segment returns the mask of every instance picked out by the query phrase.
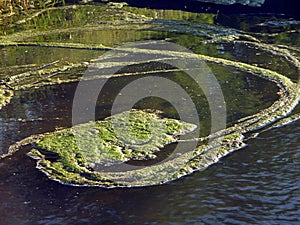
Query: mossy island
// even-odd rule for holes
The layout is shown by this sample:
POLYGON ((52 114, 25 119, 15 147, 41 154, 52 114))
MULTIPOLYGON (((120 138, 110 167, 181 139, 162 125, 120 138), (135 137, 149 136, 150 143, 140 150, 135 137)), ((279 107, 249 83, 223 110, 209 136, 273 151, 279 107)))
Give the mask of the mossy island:
POLYGON ((122 186, 122 183, 115 183, 106 178, 104 173, 98 172, 93 169, 97 164, 104 166, 109 166, 122 163, 131 160, 143 160, 152 159, 156 157, 155 153, 168 144, 176 142, 179 136, 191 132, 197 128, 196 125, 173 119, 160 117, 158 112, 154 112, 143 110, 130 110, 112 116, 100 121, 90 122, 54 132, 38 136, 32 144, 33 148, 27 155, 37 160, 38 168, 49 176, 50 179, 57 180, 65 184, 74 185, 82 185, 105 186, 109 185, 118 186, 122 186))

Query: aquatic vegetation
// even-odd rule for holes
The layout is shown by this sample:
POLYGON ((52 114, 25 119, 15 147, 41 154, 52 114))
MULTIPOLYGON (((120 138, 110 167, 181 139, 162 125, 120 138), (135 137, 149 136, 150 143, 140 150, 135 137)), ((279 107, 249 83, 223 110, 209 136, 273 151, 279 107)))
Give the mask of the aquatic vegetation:
POLYGON ((39 136, 34 140, 33 147, 34 149, 28 154, 38 160, 38 167, 52 179, 59 180, 64 183, 76 185, 77 184, 88 184, 104 186, 108 179, 104 179, 105 176, 99 174, 91 168, 98 164, 107 166, 117 164, 131 160, 141 160, 155 158, 155 153, 166 145, 177 141, 178 136, 192 131, 197 128, 195 125, 183 122, 173 119, 159 118, 157 113, 141 111, 142 110, 131 110, 107 118, 103 121, 90 122, 86 124, 78 125, 70 128, 39 136))
MULTIPOLYGON (((196 171, 204 169, 226 155, 245 146, 247 140, 266 130, 285 125, 300 119, 299 112, 293 112, 300 102, 300 82, 299 73, 300 67, 298 47, 270 44, 261 42, 258 35, 214 25, 215 15, 188 13, 161 10, 139 9, 117 4, 109 4, 99 6, 69 7, 62 10, 54 10, 42 16, 31 18, 18 24, 20 31, 0 37, 0 47, 18 46, 29 46, 39 48, 53 48, 94 51, 101 54, 114 49, 123 42, 149 40, 155 45, 160 45, 167 40, 187 47, 198 54, 186 52, 146 47, 122 47, 117 49, 120 54, 137 53, 157 55, 156 64, 167 59, 189 59, 200 60, 236 70, 275 83, 279 89, 278 98, 271 106, 259 112, 241 119, 225 129, 208 135, 180 141, 177 137, 193 130, 196 126, 173 119, 160 118, 157 113, 134 110, 117 114, 102 121, 90 122, 54 132, 30 137, 12 146, 9 153, 22 149, 24 145, 33 144, 33 148, 28 155, 37 160, 37 167, 51 178, 65 184, 72 185, 115 187, 120 186, 145 186, 165 183, 196 171), (125 171, 103 171, 92 168, 108 169, 114 165, 125 164, 133 160, 145 161, 153 159, 161 152, 163 147, 171 143, 185 144, 190 142, 196 143, 196 147, 190 151, 179 154, 168 160, 153 165, 125 171), (293 78, 279 64, 278 68, 267 62, 258 64, 247 61, 247 57, 243 58, 240 46, 245 46, 259 56, 263 53, 270 57, 285 61, 289 67, 293 67, 293 78), (92 34, 95 39, 81 42, 92 34), (111 38, 120 32, 124 34, 116 38, 111 38), (58 18, 73 18, 61 21, 55 20, 58 18), (30 29, 35 26, 38 28, 33 33, 30 29), (110 32, 109 38, 102 38, 110 32), (223 48, 226 43, 229 50, 223 48)), ((4 85, 0 92, 0 107, 8 103, 15 90, 34 88, 46 85, 58 85, 62 83, 79 81, 88 66, 90 70, 98 70, 99 62, 92 58, 84 61, 55 61, 44 64, 26 67, 22 65, 14 67, 15 74, 5 73, 5 68, 1 78, 4 85)), ((129 63, 127 58, 111 56, 101 62, 101 73, 84 79, 91 80, 132 76, 144 76, 148 74, 178 72, 182 70, 176 68, 150 68, 139 71, 120 71, 115 74, 104 73, 115 67, 122 67, 129 63)), ((148 65, 152 60, 130 60, 131 65, 148 65)), ((262 57, 262 61, 268 59, 262 57)))

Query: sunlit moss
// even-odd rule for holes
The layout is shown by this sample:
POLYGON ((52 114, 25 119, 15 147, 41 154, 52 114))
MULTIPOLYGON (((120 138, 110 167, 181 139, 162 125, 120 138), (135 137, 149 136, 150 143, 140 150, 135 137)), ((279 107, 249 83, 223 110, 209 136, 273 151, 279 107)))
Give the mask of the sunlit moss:
POLYGON ((41 136, 34 141, 34 150, 29 153, 30 156, 39 160, 38 164, 40 169, 48 174, 51 179, 56 179, 64 183, 75 184, 89 184, 98 181, 95 184, 103 185, 103 178, 96 173, 90 169, 97 164, 106 165, 111 165, 121 163, 130 160, 141 160, 155 158, 155 152, 159 151, 163 146, 176 141, 178 136, 193 131, 196 127, 195 125, 179 121, 174 119, 160 118, 157 113, 138 110, 131 110, 110 117, 103 121, 90 122, 86 124, 78 125, 71 128, 62 130, 47 134, 41 136))

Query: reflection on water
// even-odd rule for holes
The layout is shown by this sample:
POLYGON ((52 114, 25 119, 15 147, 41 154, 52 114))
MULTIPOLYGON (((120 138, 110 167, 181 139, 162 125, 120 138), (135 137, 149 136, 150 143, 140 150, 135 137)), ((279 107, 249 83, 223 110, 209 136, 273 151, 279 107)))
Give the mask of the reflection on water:
POLYGON ((95 44, 102 44, 108 46, 117 45, 126 42, 154 39, 163 39, 167 36, 167 32, 143 31, 144 30, 115 29, 109 30, 105 29, 103 30, 91 31, 69 32, 60 34, 46 35, 36 37, 28 40, 29 41, 36 41, 41 42, 48 41, 74 42, 76 43, 95 44))
MULTIPOLYGON (((227 167, 222 162, 201 173, 184 178, 171 184, 158 187, 108 190, 89 188, 81 188, 67 187, 49 180, 35 168, 35 162, 25 156, 25 152, 30 150, 30 145, 21 151, 1 161, 0 168, 0 188, 1 212, 5 213, 2 217, 2 224, 26 224, 30 223, 49 224, 160 224, 166 221, 180 224, 195 223, 206 220, 220 221, 227 217, 227 213, 236 210, 240 210, 240 200, 235 199, 236 191, 231 185, 235 176, 240 176, 240 168, 243 164, 230 163, 231 157, 226 160, 227 167), (227 184, 226 194, 222 192, 227 184), (220 181, 224 187, 220 188, 220 181)), ((1 110, 1 145, 2 153, 6 151, 9 145, 32 134, 52 131, 59 127, 66 127, 71 125, 71 113, 72 99, 77 83, 71 83, 58 86, 46 87, 17 92, 12 102, 1 110)), ((258 107, 265 108, 274 101, 276 86, 272 83, 225 67, 210 65, 212 71, 219 81, 229 105, 229 118, 233 121, 244 115, 249 115, 258 111, 258 107), (265 88, 273 91, 265 92, 265 88)), ((103 94, 105 98, 99 97, 97 108, 100 119, 110 114, 110 105, 121 88, 137 78, 133 76, 109 80, 103 94)), ((205 125, 205 115, 203 107, 205 102, 201 90, 194 89, 191 80, 185 78, 184 73, 169 73, 164 76, 177 82, 188 90, 192 98, 202 107, 200 116, 205 125)), ((149 100, 136 105, 142 108, 146 106, 159 109, 163 108, 167 114, 172 115, 172 108, 165 107, 167 103, 149 100)), ((253 202, 253 207, 261 207, 253 202)), ((239 157, 239 153, 232 156, 239 157)), ((254 170, 258 172, 255 168, 248 166, 254 170)), ((260 155, 256 160, 261 160, 260 155)), ((240 184, 235 186, 242 188, 240 184)), ((236 160, 241 163, 240 159, 236 160)), ((253 190, 249 188, 245 190, 253 190)), ((244 198, 239 195, 237 197, 244 198)))
POLYGON ((299 180, 296 175, 300 166, 299 155, 299 140, 300 126, 299 122, 290 126, 270 131, 261 135, 258 139, 249 142, 249 146, 224 159, 203 172, 188 176, 167 185, 145 188, 107 190, 94 188, 81 188, 69 187, 50 181, 34 168, 34 162, 19 152, 15 156, 3 160, 0 165, 1 182, 0 180, 2 224, 115 224, 216 224, 220 223, 241 224, 250 224, 265 223, 284 224, 282 223, 297 224, 299 212, 299 180))
POLYGON ((16 92, 12 102, 0 111, 1 122, 0 123, 0 131, 2 134, 0 140, 0 147, 1 153, 5 153, 10 145, 20 140, 33 134, 37 134, 52 131, 57 128, 62 127, 71 126, 71 119, 72 97, 74 94, 74 84, 68 84, 58 87, 44 87, 41 89, 35 89, 20 91, 16 92))
POLYGON ((243 62, 250 64, 257 65, 257 66, 281 73, 288 77, 294 81, 297 81, 299 78, 299 73, 298 69, 291 63, 285 59, 281 57, 277 57, 267 52, 260 51, 257 47, 249 43, 248 45, 243 43, 235 42, 231 43, 223 43, 202 45, 198 45, 193 47, 193 51, 198 52, 196 53, 217 57, 243 62))
POLYGON ((58 62, 55 64, 72 63, 76 63, 85 61, 89 61, 90 59, 95 58, 103 53, 100 51, 80 50, 76 49, 54 48, 50 48, 44 47, 40 48, 36 47, 21 47, 11 46, 4 48, 0 49, 0 77, 10 75, 18 74, 23 72, 32 71, 40 67, 52 62, 58 62))
MULTIPOLYGON (((12 101, 0 111, 0 132, 3 134, 0 136, 1 152, 5 153, 10 145, 20 140, 33 134, 37 134, 52 131, 61 127, 71 127, 71 120, 72 100, 78 83, 70 83, 57 86, 47 86, 37 89, 20 90, 16 92, 12 101)), ((260 110, 269 107, 277 98, 277 88, 275 84, 251 75, 218 65, 208 64, 209 67, 221 86, 226 103, 227 111, 227 119, 230 124, 234 122, 242 117, 254 114, 260 110)), ((189 76, 182 72, 174 72, 176 73, 152 74, 156 76, 162 76, 171 80, 182 86, 191 97, 197 108, 199 115, 202 136, 209 134, 210 128, 210 111, 205 96, 202 91, 189 76)), ((96 107, 97 119, 102 119, 110 115, 111 106, 116 96, 121 93, 121 89, 131 82, 139 78, 139 76, 129 76, 111 79, 107 82, 98 98, 98 102, 96 107)), ((164 100, 149 98, 137 103, 135 108, 148 108, 162 110, 168 116, 176 118, 177 114, 176 110, 164 100)), ((135 66, 126 70, 142 71, 145 66, 135 66)), ((182 106, 188 113, 189 108, 184 106, 186 101, 182 100, 182 106)), ((144 89, 148 87, 141 86, 140 89, 144 89)), ((154 64, 157 68, 160 64, 154 64)), ((130 103, 123 102, 125 105, 130 103)))
MULTIPOLYGON (((35 168, 35 162, 26 156, 25 152, 30 150, 30 146, 0 161, 0 224, 48 224, 125 224, 286 224, 298 224, 300 212, 299 206, 300 130, 300 122, 263 133, 258 138, 247 141, 248 147, 227 157, 205 170, 183 178, 166 185, 144 188, 106 190, 99 188, 81 188, 64 186, 49 180, 35 168)), ((71 118, 72 100, 77 83, 70 83, 57 86, 47 86, 37 89, 21 90, 16 92, 12 102, 0 111, 0 154, 6 153, 10 145, 30 135, 48 132, 63 127, 71 127, 71 118)), ((69 31, 55 36, 41 35, 29 41, 40 40, 47 41, 58 40, 94 43, 113 44, 134 40, 164 38, 187 47, 197 53, 249 63, 280 72, 294 80, 299 79, 299 71, 283 59, 240 43, 224 43, 200 44, 203 39, 195 35, 174 32, 118 30, 106 31, 105 30, 79 32, 75 35, 69 31)), ((216 65, 208 64, 221 85, 227 107, 228 125, 240 118, 254 113, 271 105, 277 98, 277 87, 272 83, 240 71, 216 65)), ((8 47, 0 49, 0 77, 34 69, 41 65, 58 60, 76 63, 89 60, 98 56, 104 52, 72 49, 25 47, 8 47), (26 65, 28 66, 15 69, 14 65, 26 65)), ((299 46, 298 32, 288 32, 298 28, 298 23, 269 27, 261 24, 270 18, 240 16, 235 21, 232 16, 228 20, 220 15, 217 22, 221 24, 256 33, 265 32, 278 35, 254 35, 268 42, 299 46)), ((85 20, 96 23, 104 18, 94 7, 82 8, 85 14, 77 10, 53 11, 43 17, 17 27, 17 29, 37 28, 46 30, 50 27, 69 27, 75 24, 79 26, 85 25, 85 20)), ((210 117, 207 102, 201 91, 182 72, 154 74, 154 76, 163 76, 174 81, 183 87, 197 105, 201 121, 202 131, 209 131, 210 117)), ((110 114, 111 103, 124 86, 137 78, 135 75, 116 79, 110 79, 99 97, 96 109, 98 118, 102 119, 110 114)), ((145 11, 149 17, 157 17, 214 24, 215 15, 186 13, 173 11, 145 11)), ((150 108, 163 109, 167 116, 176 117, 176 113, 170 104, 154 98, 148 98, 135 104, 136 108, 150 108)))
POLYGON ((274 44, 283 45, 299 46, 300 42, 299 35, 300 21, 292 18, 288 18, 284 15, 278 15, 274 16, 270 14, 271 15, 258 15, 252 14, 246 15, 232 15, 231 16, 225 15, 220 15, 216 22, 223 25, 233 27, 245 31, 250 32, 261 40, 265 42, 274 44))

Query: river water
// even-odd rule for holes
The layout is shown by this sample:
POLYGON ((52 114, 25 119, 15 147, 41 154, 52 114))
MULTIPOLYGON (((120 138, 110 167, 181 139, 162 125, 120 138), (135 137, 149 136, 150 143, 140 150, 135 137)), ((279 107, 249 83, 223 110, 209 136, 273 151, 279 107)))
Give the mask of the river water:
MULTIPOLYGON (((0 225, 39 224, 100 224, 107 225, 118 224, 122 225, 141 224, 168 224, 173 225, 196 224, 300 224, 300 179, 299 175, 300 163, 300 121, 282 127, 264 132, 254 139, 248 140, 246 147, 224 158, 208 168, 164 185, 151 187, 106 189, 100 188, 85 188, 66 186, 50 180, 35 168, 35 162, 24 154, 31 149, 26 148, 0 161, 0 225)), ((71 126, 72 102, 77 83, 67 84, 17 91, 11 102, 0 111, 0 154, 6 153, 10 145, 28 136, 71 126)), ((272 83, 252 76, 243 72, 210 64, 210 68, 216 76, 222 87, 228 110, 228 124, 232 124, 238 119, 255 113, 271 105, 277 98, 277 87, 272 83)), ((233 45, 217 46, 218 52, 233 51, 230 57, 271 68, 277 71, 290 70, 286 74, 292 79, 298 79, 297 70, 279 58, 272 58, 266 54, 259 55, 243 46, 233 45)), ((135 77, 113 79, 103 101, 99 101, 97 107, 100 119, 109 115, 112 101, 122 84, 132 81, 135 77)), ((266 18, 254 17, 257 21, 249 21, 252 17, 240 16, 239 23, 230 24, 223 17, 223 25, 254 32, 263 32, 266 26, 253 26, 266 18)), ((27 63, 36 63, 35 58, 25 57, 28 52, 49 57, 55 56, 44 49, 29 47, 19 48, 20 64, 24 63, 23 58, 27 59, 27 63)), ((262 36, 270 43, 287 44, 300 47, 295 34, 284 30, 281 38, 268 37, 262 36)), ((150 99, 135 106, 142 108, 146 105, 153 108, 164 109, 168 115, 172 115, 172 108, 165 103, 150 99)), ((62 55, 75 58, 77 53, 73 54, 70 50, 57 49, 62 55)), ((203 116, 204 126, 209 117, 204 110, 198 116, 203 116)), ((0 54, 4 55, 16 47, 6 47, 0 54)), ((2 64, 11 66, 19 62, 3 61, 2 64)), ((192 46, 195 52, 203 52, 204 48, 192 46)), ((176 75, 171 73, 162 75, 176 80, 176 75)), ((93 58, 97 54, 81 51, 81 55, 93 54, 93 58)), ((205 105, 205 101, 196 103, 205 105)), ((279 29, 295 29, 291 27, 279 29)), ((211 51, 212 54, 222 54, 211 51)), ((273 33, 272 27, 268 27, 273 33)))
MULTIPOLYGON (((24 152, 18 152, 0 162, 0 176, 1 224, 134 224, 299 224, 299 217, 300 211, 299 204, 300 198, 299 194, 300 140, 300 122, 288 126, 271 130, 248 142, 248 146, 222 160, 204 171, 196 173, 165 185, 145 188, 131 188, 106 190, 99 188, 80 188, 64 186, 49 180, 35 168, 35 162, 24 155, 24 152)), ((49 130, 55 126, 68 125, 67 119, 55 120, 55 112, 61 114, 63 108, 51 110, 50 121, 40 121, 28 123, 25 127, 19 126, 11 127, 7 135, 16 132, 7 142, 11 139, 23 137, 35 130, 42 132, 49 130)))

